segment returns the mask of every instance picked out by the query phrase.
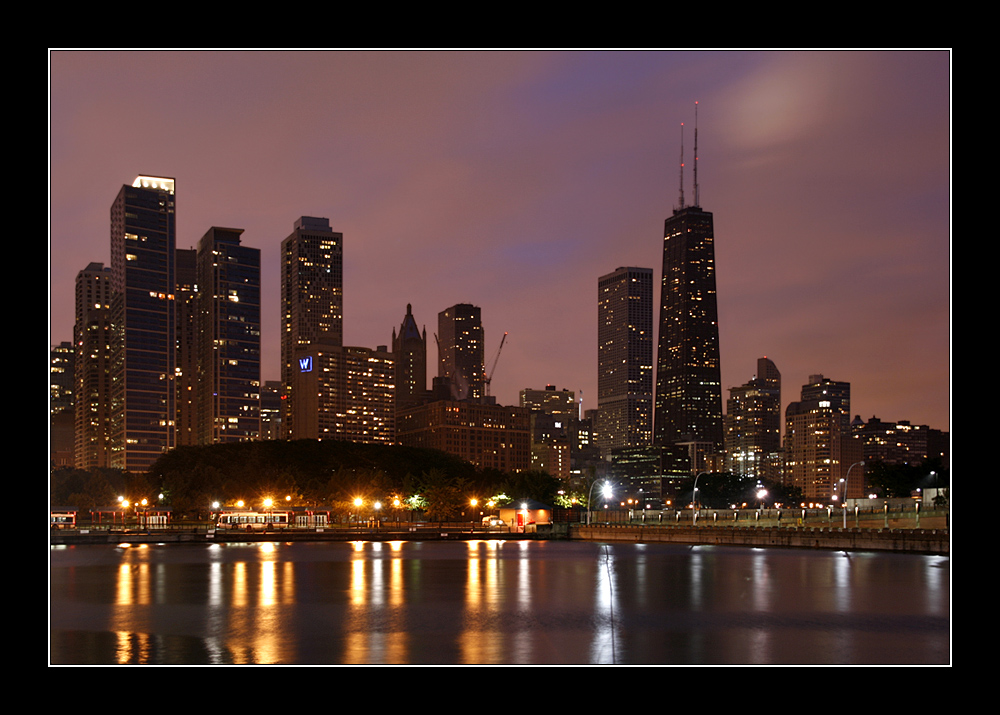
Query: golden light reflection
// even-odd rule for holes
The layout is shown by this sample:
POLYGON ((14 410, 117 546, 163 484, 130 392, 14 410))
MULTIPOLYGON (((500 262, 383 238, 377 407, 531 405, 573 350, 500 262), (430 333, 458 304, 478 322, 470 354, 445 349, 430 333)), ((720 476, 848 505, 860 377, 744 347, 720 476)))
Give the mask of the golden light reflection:
POLYGON ((400 664, 408 662, 409 642, 407 632, 399 630, 395 616, 405 606, 404 581, 404 560, 398 556, 403 548, 405 542, 354 542, 348 585, 348 610, 344 625, 344 647, 343 662, 351 664, 400 664), (379 557, 379 552, 390 551, 392 558, 379 557))
POLYGON ((115 655, 116 661, 120 664, 127 664, 136 663, 141 664, 150 662, 151 645, 152 635, 143 633, 133 633, 125 631, 115 631, 116 640, 115 655))
POLYGON ((254 545, 260 562, 236 561, 230 564, 215 564, 210 589, 210 602, 214 605, 225 603, 228 595, 229 608, 215 608, 211 616, 213 629, 224 644, 234 663, 245 664, 284 663, 294 661, 293 647, 283 620, 283 609, 295 601, 294 562, 278 559, 280 546, 271 542, 254 545))
POLYGON ((503 662, 507 634, 496 630, 494 619, 499 602, 501 584, 499 551, 502 542, 492 541, 468 541, 467 578, 466 577, 464 627, 458 639, 461 662, 465 664, 477 664, 503 662))

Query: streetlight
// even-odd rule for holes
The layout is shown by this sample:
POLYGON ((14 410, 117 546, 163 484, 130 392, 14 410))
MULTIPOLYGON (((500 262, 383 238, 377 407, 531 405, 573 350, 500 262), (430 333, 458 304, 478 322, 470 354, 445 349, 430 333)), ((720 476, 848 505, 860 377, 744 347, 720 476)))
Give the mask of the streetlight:
MULTIPOLYGON (((599 483, 596 480, 591 486, 588 492, 588 502, 587 525, 591 525, 592 503, 592 495, 594 487, 599 483)), ((610 482, 605 482, 602 488, 602 492, 605 499, 611 498, 612 493, 612 488, 610 482)))
POLYGON ((864 461, 860 461, 851 465, 848 470, 847 474, 843 480, 844 489, 842 505, 843 513, 843 529, 847 528, 846 520, 847 514, 847 497, 846 495, 850 472, 856 466, 864 466, 864 461))
POLYGON ((697 525, 696 524, 698 508, 697 507, 696 495, 697 487, 697 482, 701 475, 710 474, 706 472, 700 472, 695 478, 694 482, 692 498, 693 518, 693 526, 697 525))
POLYGON ((767 491, 763 488, 756 491, 756 497, 759 503, 763 502, 767 495, 767 491))

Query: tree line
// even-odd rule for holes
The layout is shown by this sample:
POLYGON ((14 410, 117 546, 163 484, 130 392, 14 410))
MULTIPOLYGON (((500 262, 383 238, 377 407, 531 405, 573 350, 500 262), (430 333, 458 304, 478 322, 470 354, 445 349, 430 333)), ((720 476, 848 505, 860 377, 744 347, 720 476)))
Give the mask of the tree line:
POLYGON ((163 454, 146 474, 133 474, 111 469, 59 469, 52 472, 50 490, 51 505, 75 506, 83 510, 113 506, 120 495, 134 502, 142 498, 172 511, 175 518, 203 518, 214 501, 230 507, 241 501, 249 508, 259 508, 266 497, 276 504, 327 508, 337 513, 356 513, 355 499, 369 505, 377 500, 389 508, 398 499, 406 510, 420 509, 428 519, 443 521, 457 519, 470 512, 472 498, 482 506, 492 497, 530 498, 553 505, 561 484, 544 472, 505 473, 497 470, 479 470, 469 462, 437 450, 325 440, 276 440, 179 447, 163 454))

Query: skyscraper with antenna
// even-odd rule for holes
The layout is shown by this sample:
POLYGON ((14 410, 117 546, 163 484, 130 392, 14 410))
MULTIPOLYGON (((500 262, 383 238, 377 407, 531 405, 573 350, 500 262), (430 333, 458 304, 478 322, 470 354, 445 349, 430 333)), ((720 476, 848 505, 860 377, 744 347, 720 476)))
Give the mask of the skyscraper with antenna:
POLYGON ((692 458, 691 470, 701 469, 699 455, 721 451, 723 444, 722 407, 713 215, 701 209, 698 184, 697 107, 696 103, 694 162, 694 204, 685 205, 683 185, 683 124, 682 129, 680 204, 665 221, 654 417, 654 444, 658 446, 688 445, 692 458))

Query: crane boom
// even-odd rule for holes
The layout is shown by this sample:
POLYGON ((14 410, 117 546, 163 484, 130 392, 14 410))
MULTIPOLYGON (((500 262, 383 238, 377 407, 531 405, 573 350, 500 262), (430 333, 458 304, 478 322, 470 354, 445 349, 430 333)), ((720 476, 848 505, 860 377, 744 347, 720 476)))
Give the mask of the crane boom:
POLYGON ((497 363, 508 333, 505 331, 489 372, 485 377, 484 384, 485 382, 485 395, 490 397, 490 386, 493 374, 496 368, 497 363))

